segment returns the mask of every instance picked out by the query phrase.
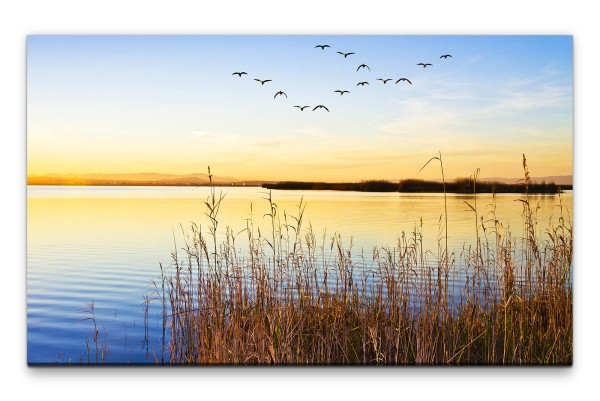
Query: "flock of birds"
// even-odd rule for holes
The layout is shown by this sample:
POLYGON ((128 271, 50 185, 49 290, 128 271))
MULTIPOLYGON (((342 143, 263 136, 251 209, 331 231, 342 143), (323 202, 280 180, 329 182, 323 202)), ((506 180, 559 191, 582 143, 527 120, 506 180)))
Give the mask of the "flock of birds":
MULTIPOLYGON (((412 82, 406 77, 402 77, 395 81, 395 85, 405 81, 412 86, 412 82)), ((273 81, 270 79, 262 79, 254 78, 254 80, 258 82, 263 86, 267 83, 273 81)), ((346 52, 337 51, 338 54, 342 55, 345 60, 348 56, 356 54, 353 52, 346 52)), ((275 93, 274 98, 275 100, 279 96, 283 96, 288 97, 286 93, 281 90, 275 93)), ((317 105, 311 109, 315 111, 319 109, 323 109, 329 112, 329 109, 323 105, 317 105)), ((231 75, 236 75, 241 78, 244 75, 248 75, 248 73, 244 71, 234 72, 231 75)), ((356 71, 363 69, 367 69, 371 71, 370 67, 363 63, 358 66, 356 71)), ((389 81, 393 81, 393 78, 377 78, 377 80, 385 84, 389 81)), ((322 50, 332 47, 326 44, 313 46, 322 50)), ((415 65, 424 67, 433 66, 433 64, 421 62, 415 65)), ((297 108, 301 111, 312 106, 306 106, 294 105, 293 107, 297 108)), ((342 95, 351 92, 347 90, 338 90, 333 91, 342 95)), ((441 59, 453 58, 451 54, 444 54, 439 57, 441 59)), ((369 81, 362 81, 357 83, 358 86, 370 85, 369 81)))

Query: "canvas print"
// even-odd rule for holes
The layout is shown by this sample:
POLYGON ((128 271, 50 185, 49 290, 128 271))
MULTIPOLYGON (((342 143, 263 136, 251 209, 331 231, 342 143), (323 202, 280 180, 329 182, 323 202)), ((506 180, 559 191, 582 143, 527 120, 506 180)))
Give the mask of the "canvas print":
POLYGON ((27 267, 27 364, 84 366, 97 365, 245 365, 304 366, 421 365, 571 365, 573 360, 573 40, 572 36, 314 35, 76 36, 36 35, 27 37, 27 267))

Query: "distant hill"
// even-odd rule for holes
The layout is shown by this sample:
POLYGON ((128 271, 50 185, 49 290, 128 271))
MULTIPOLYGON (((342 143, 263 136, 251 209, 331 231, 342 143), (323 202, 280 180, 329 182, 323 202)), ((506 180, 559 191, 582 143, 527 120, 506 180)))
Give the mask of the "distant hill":
MULTIPOLYGON (((51 174, 40 176, 28 176, 27 181, 28 185, 154 185, 159 186, 163 185, 167 186, 190 185, 209 185, 209 179, 208 174, 200 173, 187 174, 183 175, 152 173, 118 174, 90 173, 92 174, 76 174, 72 175, 56 174, 51 174)), ((237 184, 242 185, 243 181, 230 177, 213 176, 212 179, 214 185, 228 185, 237 184)))

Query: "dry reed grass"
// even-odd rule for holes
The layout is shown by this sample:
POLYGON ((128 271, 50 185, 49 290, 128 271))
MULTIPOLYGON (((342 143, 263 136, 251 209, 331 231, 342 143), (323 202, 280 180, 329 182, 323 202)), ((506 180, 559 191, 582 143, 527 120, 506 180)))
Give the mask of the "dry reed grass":
MULTIPOLYGON (((572 293, 571 270, 573 242, 571 221, 560 200, 558 220, 542 237, 537 231, 536 211, 527 194, 521 199, 524 219, 523 234, 518 236, 503 227, 495 213, 495 200, 490 216, 480 214, 476 201, 468 205, 473 212, 475 245, 448 254, 447 239, 440 235, 436 261, 427 260, 419 226, 411 233, 401 233, 394 248, 376 248, 369 264, 364 257, 357 259, 351 247, 344 247, 340 236, 318 238, 310 226, 304 228, 304 203, 302 199, 294 216, 279 210, 270 193, 265 199, 269 203, 271 232, 264 235, 249 218, 245 231, 235 234, 227 227, 224 241, 217 243, 218 209, 224 198, 213 186, 205 204, 209 221, 208 236, 194 223, 182 249, 172 251, 172 266, 162 267, 151 298, 162 303, 163 348, 159 363, 182 365, 204 364, 351 365, 571 365, 573 356, 572 293), (247 238, 248 250, 241 252, 235 242, 242 234, 247 238)), ((525 186, 529 184, 529 174, 524 156, 525 186)), ((475 190, 478 171, 472 177, 475 190)))

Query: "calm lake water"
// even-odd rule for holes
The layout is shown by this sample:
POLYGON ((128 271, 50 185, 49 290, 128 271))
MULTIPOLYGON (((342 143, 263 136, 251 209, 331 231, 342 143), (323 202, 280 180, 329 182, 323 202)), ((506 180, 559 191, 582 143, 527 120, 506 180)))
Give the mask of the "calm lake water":
MULTIPOLYGON (((208 233, 208 223, 203 202, 210 194, 209 187, 73 187, 29 186, 27 197, 27 326, 28 364, 95 362, 94 323, 84 318, 90 317, 88 304, 93 302, 98 333, 98 344, 105 343, 109 352, 106 359, 107 363, 154 363, 156 354, 160 359, 161 335, 159 308, 151 305, 148 313, 149 331, 144 330, 144 296, 153 289, 151 280, 159 274, 159 263, 169 266, 171 251, 183 243, 182 227, 187 230, 192 222, 201 224, 204 232, 208 233)), ((272 191, 272 199, 277 205, 280 215, 297 216, 300 199, 305 203, 304 228, 311 224, 318 238, 329 238, 338 233, 347 247, 352 241, 354 253, 371 257, 373 247, 394 246, 401 232, 412 233, 416 226, 422 227, 424 247, 437 252, 445 199, 442 194, 363 193, 326 191, 272 191)), ((249 218, 265 233, 270 234, 269 206, 264 189, 251 187, 224 188, 225 198, 219 212, 219 233, 222 237, 228 225, 236 234, 245 229, 249 218)), ((448 224, 449 248, 459 251, 475 241, 475 216, 465 202, 475 204, 473 195, 448 195, 448 224)), ((523 234, 521 194, 496 195, 496 214, 503 225, 511 227, 516 235, 523 234)), ((549 224, 557 222, 559 197, 554 195, 533 195, 529 200, 537 206, 538 231, 543 232, 549 224)), ((478 195, 476 201, 480 216, 490 218, 492 195, 478 195)), ((571 217, 572 193, 562 194, 563 205, 571 217)), ((235 241, 241 253, 246 251, 242 232, 235 241)))

